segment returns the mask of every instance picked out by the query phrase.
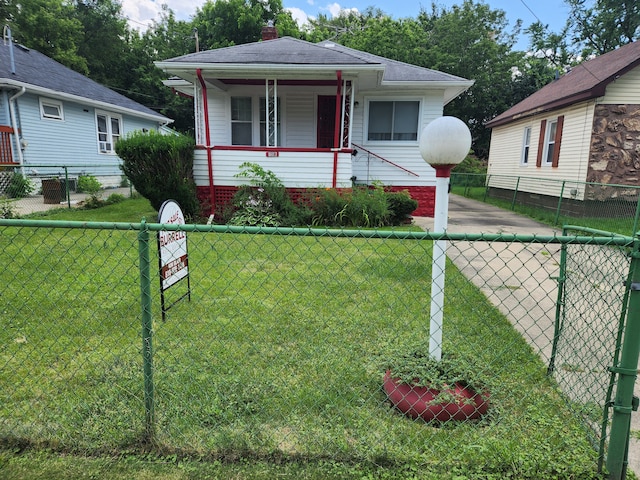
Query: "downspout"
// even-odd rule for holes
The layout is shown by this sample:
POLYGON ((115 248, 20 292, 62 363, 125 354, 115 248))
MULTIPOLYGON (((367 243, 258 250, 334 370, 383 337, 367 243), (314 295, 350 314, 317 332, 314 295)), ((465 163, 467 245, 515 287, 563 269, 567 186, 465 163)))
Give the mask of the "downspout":
POLYGON ((17 119, 15 111, 15 100, 21 96, 26 92, 26 87, 22 86, 18 92, 9 98, 9 110, 12 126, 14 132, 14 136, 18 155, 18 162, 22 168, 24 159, 23 156, 19 132, 17 119))
POLYGON ((342 93, 342 70, 337 70, 337 83, 336 106, 335 120, 334 143, 334 147, 333 151, 334 155, 333 170, 332 187, 337 188, 337 180, 338 158, 340 146, 342 126, 341 121, 342 117, 341 112, 342 103, 341 99, 342 93))
POLYGON ((206 84, 202 76, 202 72, 200 68, 196 69, 196 73, 202 88, 205 129, 205 136, 207 156, 209 181, 210 209, 210 215, 213 215, 215 211, 215 193, 213 179, 212 157, 210 129, 209 124, 209 115, 206 84))

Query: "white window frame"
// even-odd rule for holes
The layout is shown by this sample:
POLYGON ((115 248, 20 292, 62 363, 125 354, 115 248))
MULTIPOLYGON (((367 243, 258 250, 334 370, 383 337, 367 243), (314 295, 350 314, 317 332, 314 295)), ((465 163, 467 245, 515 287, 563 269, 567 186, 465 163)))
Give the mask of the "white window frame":
POLYGON ((96 111, 96 130, 98 146, 98 153, 105 155, 115 155, 115 145, 122 136, 123 132, 123 124, 122 117, 119 115, 104 111, 96 111), (105 117, 106 130, 101 132, 100 128, 99 117, 105 117), (119 131, 117 133, 113 131, 113 124, 114 120, 118 122, 119 131))
POLYGON ((407 145, 414 145, 418 144, 421 124, 423 103, 421 98, 415 97, 372 97, 366 99, 366 110, 364 114, 365 120, 365 127, 364 136, 366 144, 407 145), (371 103, 376 103, 379 102, 392 102, 395 116, 395 104, 401 102, 418 103, 418 109, 416 121, 416 140, 394 140, 393 137, 394 133, 393 128, 393 117, 392 120, 392 129, 391 134, 392 138, 387 140, 369 140, 369 123, 371 103))
POLYGON ((49 120, 64 121, 64 115, 63 104, 61 101, 45 98, 39 97, 39 105, 40 109, 41 119, 49 120), (47 113, 45 110, 46 107, 51 107, 58 110, 58 114, 47 113))
POLYGON ((254 99, 251 95, 232 95, 229 99, 230 125, 230 144, 240 146, 253 146, 253 140, 255 137, 253 130, 254 130, 254 118, 255 116, 254 99), (250 112, 250 120, 238 119, 234 119, 233 110, 233 105, 234 99, 249 99, 251 111, 250 112), (250 125, 251 139, 250 143, 246 144, 244 143, 234 143, 233 134, 233 128, 234 124, 250 125))
POLYGON ((555 146, 555 139, 557 128, 558 118, 547 120, 545 128, 544 149, 543 147, 542 166, 552 166, 553 162, 553 154, 550 159, 549 156, 550 145, 555 146))
POLYGON ((522 166, 528 166, 531 153, 531 140, 532 128, 533 127, 529 126, 524 127, 522 149, 520 162, 522 166))
MULTIPOLYGON (((252 139, 251 144, 238 144, 236 146, 255 147, 264 147, 261 140, 262 135, 261 131, 266 122, 261 119, 261 113, 265 113, 265 94, 239 93, 230 96, 228 101, 229 123, 229 141, 231 145, 236 145, 233 142, 233 123, 249 123, 249 121, 241 120, 233 120, 232 102, 232 98, 251 98, 251 133, 252 139)), ((282 139, 285 138, 285 106, 285 98, 281 96, 277 96, 278 108, 278 134, 277 143, 278 147, 282 147, 282 139)))

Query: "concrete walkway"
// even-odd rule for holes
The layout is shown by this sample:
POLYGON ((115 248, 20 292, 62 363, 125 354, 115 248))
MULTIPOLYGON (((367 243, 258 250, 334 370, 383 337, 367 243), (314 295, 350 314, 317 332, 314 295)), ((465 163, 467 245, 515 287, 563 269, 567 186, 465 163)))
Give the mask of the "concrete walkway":
MULTIPOLYGON (((448 246, 447 255, 466 277, 479 288, 496 307, 506 316, 547 364, 550 358, 557 291, 557 278, 560 261, 560 249, 558 245, 536 244, 469 242, 455 241, 448 246)), ((488 233, 550 236, 561 233, 561 229, 555 229, 520 215, 480 202, 451 194, 449 208, 448 233, 488 233)), ((562 372, 558 368, 556 375, 565 375, 562 380, 578 387, 567 393, 574 400, 593 397, 588 391, 580 391, 594 385, 606 385, 608 372, 562 372)), ((640 441, 631 438, 628 469, 640 474, 640 441)), ((414 223, 424 229, 433 230, 433 218, 415 216, 414 223)), ((636 412, 632 416, 631 430, 640 430, 640 419, 636 412)), ((585 316, 587 323, 597 319, 597 312, 585 316)), ((557 359, 558 365, 569 359, 557 359)), ((635 396, 640 396, 637 382, 635 396)))

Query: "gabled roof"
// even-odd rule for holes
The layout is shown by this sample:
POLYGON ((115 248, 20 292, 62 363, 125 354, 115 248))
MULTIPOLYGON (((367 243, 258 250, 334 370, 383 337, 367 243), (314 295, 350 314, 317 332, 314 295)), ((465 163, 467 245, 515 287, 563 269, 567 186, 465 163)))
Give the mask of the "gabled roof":
POLYGON ((621 76, 640 65, 640 42, 633 42, 617 49, 580 64, 558 79, 552 82, 487 123, 487 127, 495 127, 533 115, 565 107, 580 102, 604 96, 607 86, 621 76))
POLYGON ((248 76, 254 70, 256 75, 265 76, 274 71, 284 74, 288 71, 299 75, 322 72, 335 76, 335 70, 340 69, 346 73, 377 72, 381 75, 381 84, 401 86, 411 85, 422 87, 427 83, 433 86, 452 90, 446 97, 451 96, 448 100, 460 94, 473 85, 473 81, 442 72, 392 60, 346 47, 327 41, 316 44, 289 37, 282 37, 276 39, 210 50, 177 57, 156 63, 158 67, 170 73, 192 81, 192 76, 187 73, 198 68, 209 71, 223 72, 230 76, 239 71, 248 76))
POLYGON ((68 68, 39 52, 20 45, 0 42, 0 87, 20 88, 24 87, 29 91, 55 98, 61 98, 101 108, 105 108, 153 120, 162 123, 170 123, 170 119, 68 68))

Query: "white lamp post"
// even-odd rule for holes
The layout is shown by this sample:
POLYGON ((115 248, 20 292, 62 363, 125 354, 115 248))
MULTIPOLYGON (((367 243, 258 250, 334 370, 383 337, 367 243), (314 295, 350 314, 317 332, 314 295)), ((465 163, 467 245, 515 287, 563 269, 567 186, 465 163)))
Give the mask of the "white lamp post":
MULTIPOLYGON (((471 134, 466 124, 456 117, 444 116, 433 121, 425 127, 421 135, 419 144, 420 152, 424 160, 436 170, 436 187, 434 221, 434 233, 446 233, 448 216, 448 197, 450 173, 451 169, 465 158, 471 146, 471 134)), ((442 358, 442 338, 445 276, 446 250, 447 244, 445 240, 438 240, 434 243, 433 250, 430 325, 429 354, 438 361, 442 358)))

